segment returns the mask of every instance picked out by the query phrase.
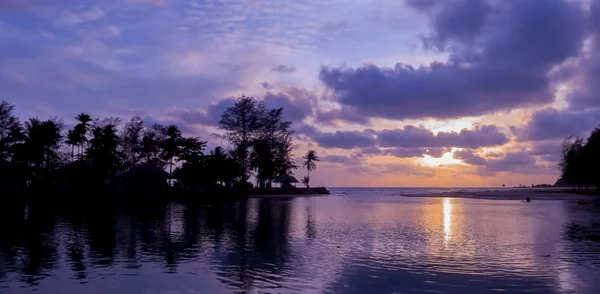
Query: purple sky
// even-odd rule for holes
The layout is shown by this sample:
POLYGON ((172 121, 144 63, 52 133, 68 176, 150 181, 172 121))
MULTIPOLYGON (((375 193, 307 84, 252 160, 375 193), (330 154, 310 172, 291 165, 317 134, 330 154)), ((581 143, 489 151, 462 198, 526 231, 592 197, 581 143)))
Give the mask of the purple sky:
POLYGON ((94 1, 70 0, 1 0, 0 11, 0 98, 16 105, 19 117, 63 117, 67 123, 79 112, 86 111, 97 117, 141 115, 147 121, 178 124, 187 133, 209 138, 222 111, 232 104, 232 97, 244 94, 260 97, 273 107, 284 107, 286 117, 294 122, 297 133, 296 157, 313 148, 323 157, 312 180, 317 184, 332 186, 491 186, 555 182, 558 145, 567 136, 589 133, 600 121, 600 0, 516 0, 504 1, 470 0, 305 0, 231 0, 193 1, 161 0, 116 0, 94 1))

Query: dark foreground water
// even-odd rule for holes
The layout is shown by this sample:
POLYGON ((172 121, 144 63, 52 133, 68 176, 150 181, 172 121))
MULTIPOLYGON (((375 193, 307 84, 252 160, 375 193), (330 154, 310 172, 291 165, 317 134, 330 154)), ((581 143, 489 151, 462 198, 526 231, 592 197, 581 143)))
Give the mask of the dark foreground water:
POLYGON ((376 190, 336 190, 336 196, 286 199, 250 199, 227 204, 189 206, 178 204, 140 208, 109 206, 92 209, 53 209, 42 207, 3 209, 0 221, 0 293, 257 293, 485 293, 494 291, 556 293, 600 293, 600 241, 594 241, 593 228, 600 224, 600 212, 597 208, 580 206, 571 202, 551 201, 530 203, 465 199, 422 199, 393 196, 376 190))

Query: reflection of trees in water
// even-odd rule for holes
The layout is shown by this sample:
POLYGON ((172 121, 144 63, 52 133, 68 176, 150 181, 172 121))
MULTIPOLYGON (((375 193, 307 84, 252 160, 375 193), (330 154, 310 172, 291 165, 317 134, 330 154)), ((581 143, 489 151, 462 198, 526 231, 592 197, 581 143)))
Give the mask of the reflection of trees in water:
POLYGON ((271 283, 281 280, 288 266, 290 253, 289 246, 291 205, 289 201, 283 201, 268 199, 259 199, 255 223, 253 227, 247 223, 249 214, 247 201, 240 201, 237 206, 238 215, 232 220, 227 220, 232 226, 232 244, 226 244, 227 248, 222 248, 215 256, 215 261, 220 264, 217 274, 223 278, 219 279, 228 285, 248 291, 258 287, 262 288, 277 287, 271 283), (265 273, 270 275, 268 281, 264 279, 265 273))
POLYGON ((312 205, 309 202, 306 207, 306 235, 309 240, 312 240, 316 238, 317 232, 316 227, 316 223, 312 205))
POLYGON ((565 203, 565 208, 568 222, 564 224, 563 236, 566 241, 564 251, 564 255, 559 258, 562 262, 570 263, 575 266, 584 268, 598 272, 600 271, 600 207, 584 206, 577 205, 570 203, 565 203))
POLYGON ((0 249, 5 257, 4 263, 1 268, 7 269, 11 272, 18 273, 20 280, 30 285, 37 285, 40 280, 51 270, 55 267, 57 259, 57 244, 54 233, 56 218, 53 214, 48 214, 43 211, 35 211, 29 215, 27 221, 25 218, 25 208, 21 206, 16 207, 11 207, 2 212, 2 225, 0 229, 0 249))
MULTIPOLYGON (((70 277, 60 277, 84 280, 97 278, 91 274, 96 267, 110 267, 133 275, 146 263, 160 263, 170 272, 176 272, 181 262, 210 258, 222 282, 232 286, 247 289, 270 287, 264 280, 265 273, 270 275, 269 281, 276 283, 290 266, 290 250, 289 246, 291 203, 287 201, 263 199, 248 200, 244 199, 233 203, 204 205, 165 204, 148 207, 107 205, 84 209, 57 208, 37 206, 32 208, 26 220, 23 207, 3 210, 0 219, 4 225, 0 226, 0 283, 13 283, 6 275, 17 275, 20 280, 30 285, 36 285, 55 269, 61 266, 70 269, 70 277), (249 201, 256 201, 256 206, 249 205, 249 201), (58 256, 63 256, 62 263, 58 256)), ((311 211, 307 208, 306 235, 312 237, 317 233, 311 211)))

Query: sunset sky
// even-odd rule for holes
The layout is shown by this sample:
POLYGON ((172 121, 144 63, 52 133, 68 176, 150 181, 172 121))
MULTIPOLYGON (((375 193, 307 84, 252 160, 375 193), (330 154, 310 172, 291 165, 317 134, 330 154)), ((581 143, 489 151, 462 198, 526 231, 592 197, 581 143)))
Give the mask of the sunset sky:
POLYGON ((203 0, 191 1, 166 0, 0 0, 0 99, 15 104, 18 117, 62 117, 68 126, 78 112, 87 111, 95 117, 118 116, 126 120, 138 114, 148 122, 177 123, 187 135, 197 135, 210 141, 209 147, 224 144, 212 138, 222 111, 233 103, 231 98, 244 94, 260 97, 272 107, 285 107, 285 116, 295 124, 297 164, 308 149, 315 149, 322 158, 311 178, 313 185, 342 186, 487 186, 554 183, 558 175, 557 165, 559 144, 566 136, 589 133, 600 121, 600 0, 302 0, 203 0))

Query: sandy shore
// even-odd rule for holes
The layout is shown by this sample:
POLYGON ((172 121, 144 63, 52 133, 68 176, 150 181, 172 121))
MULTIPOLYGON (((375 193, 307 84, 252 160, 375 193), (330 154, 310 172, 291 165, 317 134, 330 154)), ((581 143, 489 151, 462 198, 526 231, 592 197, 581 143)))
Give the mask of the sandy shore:
POLYGON ((576 200, 580 199, 595 200, 600 200, 600 196, 593 196, 574 194, 567 191, 551 190, 519 189, 513 190, 502 190, 478 192, 449 192, 429 194, 414 195, 401 195, 405 197, 438 197, 461 198, 497 200, 523 200, 529 197, 533 200, 576 200))

